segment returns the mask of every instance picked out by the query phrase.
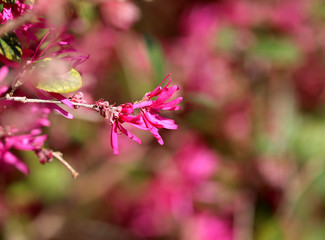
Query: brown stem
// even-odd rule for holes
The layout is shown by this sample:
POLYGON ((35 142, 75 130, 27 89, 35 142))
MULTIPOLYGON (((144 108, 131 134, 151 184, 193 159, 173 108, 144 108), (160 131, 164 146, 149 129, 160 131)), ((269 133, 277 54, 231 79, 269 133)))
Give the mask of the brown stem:
POLYGON ((79 175, 79 173, 67 162, 63 159, 62 154, 61 152, 53 152, 53 156, 59 161, 69 170, 73 177, 73 178, 77 178, 79 175))
MULTIPOLYGON (((12 101, 24 103, 50 103, 59 104, 63 104, 63 103, 57 100, 53 100, 35 99, 30 99, 26 97, 18 97, 10 96, 10 94, 8 94, 4 97, 0 98, 0 101, 4 100, 8 101, 12 101)), ((71 102, 74 106, 78 106, 87 108, 92 109, 93 109, 95 105, 93 104, 89 104, 79 103, 71 102)))

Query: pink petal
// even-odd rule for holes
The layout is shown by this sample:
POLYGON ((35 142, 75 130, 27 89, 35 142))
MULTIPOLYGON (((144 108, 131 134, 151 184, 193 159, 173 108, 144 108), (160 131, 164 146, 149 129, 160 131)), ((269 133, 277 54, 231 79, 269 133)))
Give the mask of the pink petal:
POLYGON ((111 146, 113 149, 113 151, 114 155, 118 155, 119 154, 118 143, 117 126, 115 121, 111 124, 110 135, 110 140, 111 146))
POLYGON ((173 100, 169 102, 164 103, 159 106, 160 109, 164 110, 168 110, 172 111, 175 110, 179 110, 180 108, 180 106, 175 106, 178 104, 183 100, 183 97, 179 97, 179 98, 173 100))
POLYGON ((121 132, 131 139, 140 144, 141 144, 141 140, 126 129, 119 123, 117 123, 117 125, 121 132))
POLYGON ((157 114, 153 114, 149 112, 145 111, 142 111, 143 114, 147 121, 151 123, 150 124, 158 128, 175 129, 179 128, 178 127, 174 122, 174 120, 165 118, 157 114))
POLYGON ((4 80, 7 75, 9 71, 9 68, 6 66, 4 66, 0 68, 0 82, 4 80))
POLYGON ((129 123, 135 127, 145 131, 149 130, 146 126, 143 120, 141 115, 134 116, 130 115, 126 116, 124 115, 120 115, 119 118, 121 121, 129 123))
POLYGON ((30 174, 29 173, 29 170, 26 164, 19 160, 16 156, 9 152, 6 152, 3 157, 3 160, 4 162, 13 166, 20 171, 26 175, 30 174))
POLYGON ((50 121, 47 119, 39 119, 38 123, 43 126, 47 126, 46 127, 50 126, 50 121))
POLYGON ((7 93, 7 92, 9 88, 8 86, 3 86, 1 87, 0 88, 0 96, 4 95, 3 94, 7 93))
POLYGON ((63 109, 57 105, 52 103, 46 105, 48 106, 48 107, 56 111, 65 117, 69 119, 73 119, 74 118, 73 115, 63 109))
POLYGON ((155 137, 159 144, 162 145, 164 144, 164 142, 159 133, 158 134, 158 129, 154 127, 153 126, 150 130, 151 134, 155 137))
POLYGON ((168 88, 164 88, 157 100, 156 102, 158 103, 162 103, 169 99, 179 88, 177 85, 172 86, 174 87, 168 88))
POLYGON ((62 95, 58 93, 49 92, 50 95, 57 99, 70 108, 73 109, 73 104, 70 102, 71 101, 62 95))
MULTIPOLYGON (((149 130, 151 133, 156 139, 160 145, 163 145, 164 144, 163 140, 160 135, 159 136, 158 129, 156 127, 152 126, 150 122, 146 119, 146 117, 144 117, 144 119, 143 117, 145 123, 149 129, 149 130)), ((143 115, 145 116, 145 114, 143 115)))
POLYGON ((172 130, 178 129, 178 125, 176 124, 175 124, 174 120, 165 118, 159 115, 156 115, 155 117, 163 127, 163 128, 170 129, 174 129, 172 130))
MULTIPOLYGON (((65 117, 69 119, 73 119, 73 115, 63 109, 57 105, 53 103, 49 103, 45 105, 47 106, 47 107, 56 111, 65 117)), ((39 89, 34 88, 34 90, 38 96, 42 99, 44 99, 48 100, 49 98, 44 95, 39 89)))
POLYGON ((149 106, 154 102, 150 100, 151 101, 146 101, 138 103, 133 104, 133 109, 136 109, 145 107, 149 106))
POLYGON ((42 130, 40 128, 36 128, 36 129, 31 130, 30 134, 31 132, 31 135, 35 135, 33 136, 41 134, 42 130))
MULTIPOLYGON (((162 81, 153 91, 148 94, 145 94, 150 98, 151 98, 158 95, 159 93, 162 89, 161 84, 162 86, 162 83, 172 74, 168 74, 162 81)), ((170 84, 171 80, 172 79, 170 79, 167 85, 165 86, 168 86, 170 84)))

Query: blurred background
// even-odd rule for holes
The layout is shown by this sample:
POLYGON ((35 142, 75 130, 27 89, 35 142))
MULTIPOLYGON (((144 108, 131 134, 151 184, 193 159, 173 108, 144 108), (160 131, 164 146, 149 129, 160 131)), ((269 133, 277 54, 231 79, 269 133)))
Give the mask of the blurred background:
POLYGON ((51 148, 63 152, 65 157, 82 175, 74 180, 65 168, 56 161, 41 166, 33 153, 19 153, 31 169, 28 177, 15 170, 0 175, 0 239, 9 240, 39 239, 43 240, 113 240, 164 239, 197 240, 269 240, 274 239, 325 240, 325 67, 325 3, 321 0, 146 0, 93 0, 43 1, 47 18, 56 23, 66 25, 67 31, 75 36, 74 47, 84 55, 90 54, 89 60, 77 67, 83 78, 83 92, 90 103, 102 97, 112 103, 120 104, 140 100, 146 92, 152 91, 168 73, 172 73, 173 83, 181 87, 178 96, 183 96, 182 110, 164 115, 174 119, 179 126, 178 130, 160 131, 166 145, 160 146, 150 134, 132 129, 130 130, 144 141, 141 146, 120 135, 120 156, 114 156, 109 143, 109 124, 95 113, 81 109, 72 111, 76 119, 70 121, 56 114, 51 115, 51 127, 45 130, 49 135, 47 143, 51 148))

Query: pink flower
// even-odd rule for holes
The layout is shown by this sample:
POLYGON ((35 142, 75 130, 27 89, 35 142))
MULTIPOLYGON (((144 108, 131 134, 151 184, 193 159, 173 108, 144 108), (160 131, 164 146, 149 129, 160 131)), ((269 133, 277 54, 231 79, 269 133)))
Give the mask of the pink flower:
POLYGON ((165 87, 161 87, 161 84, 168 78, 169 74, 159 85, 158 87, 151 92, 147 93, 141 101, 133 104, 131 103, 124 104, 117 107, 108 106, 108 102, 97 102, 98 110, 104 118, 110 118, 111 127, 110 136, 112 149, 115 155, 119 154, 118 145, 118 135, 121 133, 140 144, 141 144, 141 140, 134 135, 121 125, 126 122, 142 130, 150 131, 152 135, 156 138, 159 144, 163 145, 164 143, 158 132, 158 128, 175 129, 179 127, 175 124, 174 120, 165 118, 159 115, 161 110, 179 110, 181 106, 176 106, 182 101, 183 97, 179 97, 171 101, 167 102, 179 88, 177 85, 167 88, 171 81, 171 78, 165 87), (135 116, 133 114, 136 109, 140 110, 139 114, 135 116), (159 97, 155 100, 151 99, 155 97, 159 97))
MULTIPOLYGON (((0 68, 0 83, 1 85, 1 83, 6 77, 8 75, 9 69, 7 66, 4 66, 0 68)), ((4 95, 9 89, 9 88, 8 84, 2 86, 0 85, 0 96, 4 95)))
POLYGON ((176 106, 182 101, 183 97, 179 97, 166 103, 174 94, 180 88, 176 85, 169 88, 168 87, 172 79, 171 78, 165 87, 161 87, 161 84, 170 76, 168 75, 159 85, 158 87, 151 92, 147 93, 143 98, 141 103, 135 104, 133 105, 133 109, 141 108, 142 120, 144 121, 140 121, 141 125, 134 124, 135 127, 143 128, 143 122, 145 126, 157 140, 159 144, 163 145, 164 143, 161 137, 158 132, 158 128, 176 129, 179 127, 175 124, 174 120, 165 118, 159 115, 161 110, 168 110, 172 111, 179 110, 181 106, 176 106), (158 97, 157 100, 150 100, 155 97, 158 97))
POLYGON ((3 8, 1 12, 0 13, 0 24, 4 24, 5 23, 9 20, 11 20, 18 16, 22 15, 26 10, 29 10, 33 8, 33 7, 34 6, 20 3, 24 1, 17 0, 16 3, 12 4, 10 3, 6 3, 2 1, 0 1, 0 4, 3 4, 3 8))
POLYGON ((13 166, 24 174, 28 174, 28 167, 10 150, 33 151, 39 151, 46 139, 46 135, 41 135, 41 127, 45 126, 49 126, 49 122, 47 118, 50 111, 46 108, 39 108, 38 106, 32 105, 21 107, 21 104, 13 103, 4 103, 5 101, 1 102, 7 106, 6 111, 1 112, 0 123, 0 166, 5 167, 9 165, 13 166), (24 123, 21 123, 21 117, 24 116, 24 123))
POLYGON ((209 240, 216 239, 229 240, 233 239, 233 232, 230 220, 223 218, 206 213, 200 213, 190 219, 184 229, 183 235, 182 239, 187 240, 209 240))
POLYGON ((133 24, 135 22, 140 19, 140 11, 136 5, 132 2, 131 1, 127 1, 109 0, 110 1, 105 1, 102 6, 101 9, 103 16, 104 21, 114 27, 118 29, 124 30, 128 30, 133 24))
POLYGON ((46 139, 46 135, 38 135, 38 131, 32 131, 28 134, 20 135, 3 137, 3 139, 0 143, 0 164, 12 165, 20 171, 25 174, 28 174, 29 171, 27 166, 12 153, 11 154, 10 149, 14 149, 28 151, 35 151, 40 149, 46 139))
POLYGON ((141 237, 155 237, 163 235, 172 230, 173 224, 177 224, 192 215, 194 210, 192 194, 190 188, 179 181, 168 176, 160 176, 151 183, 138 205, 136 210, 132 216, 130 223, 130 230, 141 237))
POLYGON ((161 84, 168 78, 169 74, 159 85, 158 87, 151 92, 147 93, 141 101, 134 103, 128 103, 120 105, 117 108, 110 104, 106 101, 100 100, 95 103, 95 109, 105 118, 110 120, 111 127, 110 134, 111 145, 116 156, 119 152, 118 147, 118 135, 123 134, 141 145, 141 140, 121 125, 124 123, 128 123, 135 127, 150 132, 162 146, 164 143, 158 132, 158 128, 175 129, 179 127, 175 124, 174 120, 165 118, 159 115, 162 110, 179 110, 181 107, 176 105, 181 102, 183 98, 179 97, 171 101, 167 102, 179 88, 179 87, 175 85, 169 88, 168 87, 171 81, 171 79, 165 87, 161 87, 161 84), (134 115, 134 110, 138 110, 141 112, 137 115, 134 115), (155 100, 153 100, 154 97, 159 97, 155 100))
POLYGON ((123 127, 119 121, 113 120, 111 124, 111 130, 110 134, 111 138, 111 145, 113 149, 115 155, 118 155, 119 152, 118 147, 118 134, 121 133, 122 133, 131 139, 135 141, 140 144, 141 144, 141 140, 134 135, 129 131, 123 127))
POLYGON ((194 138, 190 135, 184 137, 187 139, 187 140, 179 150, 174 158, 181 176, 189 183, 193 186, 197 186, 199 183, 203 183, 215 173, 218 167, 220 161, 220 157, 213 151, 206 146, 203 141, 198 138, 194 138))

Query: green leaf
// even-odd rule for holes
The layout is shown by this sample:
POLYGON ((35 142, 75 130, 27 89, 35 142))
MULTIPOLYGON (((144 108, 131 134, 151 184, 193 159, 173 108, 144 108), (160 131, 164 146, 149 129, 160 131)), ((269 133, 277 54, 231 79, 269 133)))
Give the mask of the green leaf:
POLYGON ((1 1, 7 3, 11 4, 15 4, 16 2, 16 0, 3 0, 1 1))
POLYGON ((256 239, 261 240, 283 240, 285 239, 281 228, 279 223, 277 219, 272 217, 268 218, 270 219, 264 219, 259 223, 260 225, 257 230, 257 235, 256 239))
POLYGON ((164 73, 164 60, 165 62, 163 50, 160 43, 155 39, 152 37, 148 35, 144 35, 144 39, 147 47, 148 54, 150 58, 152 64, 156 74, 156 79, 159 79, 159 82, 164 73))
POLYGON ((12 32, 12 33, 5 34, 4 36, 0 38, 0 53, 10 60, 14 61, 18 61, 21 59, 22 55, 22 48, 19 40, 15 33, 12 32))
POLYGON ((82 79, 79 73, 76 69, 72 68, 65 74, 61 74, 58 76, 52 76, 49 78, 45 79, 41 79, 36 86, 36 88, 49 92, 62 93, 66 93, 73 92, 79 89, 82 85, 82 79))
POLYGON ((316 18, 317 21, 320 21, 325 22, 325 8, 323 0, 316 0, 314 1, 313 2, 311 7, 312 15, 315 19, 316 18))
POLYGON ((307 118, 302 118, 297 130, 292 138, 292 149, 297 158, 302 161, 306 161, 313 158, 324 158, 325 154, 325 143, 324 139, 325 131, 325 123, 323 119, 307 118))
POLYGON ((236 43, 236 38, 237 40, 238 36, 237 32, 235 28, 228 26, 224 26, 226 27, 222 27, 218 32, 217 39, 217 47, 221 49, 221 50, 230 51, 233 49, 236 43))
POLYGON ((273 64, 277 66, 283 66, 287 67, 288 64, 298 64, 301 59, 301 52, 299 48, 292 40, 284 38, 277 38, 273 36, 265 35, 266 36, 261 36, 258 40, 257 44, 251 49, 253 53, 263 58, 273 64))
POLYGON ((3 8, 3 4, 0 4, 0 12, 2 12, 3 8))

